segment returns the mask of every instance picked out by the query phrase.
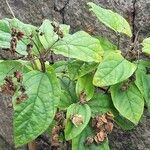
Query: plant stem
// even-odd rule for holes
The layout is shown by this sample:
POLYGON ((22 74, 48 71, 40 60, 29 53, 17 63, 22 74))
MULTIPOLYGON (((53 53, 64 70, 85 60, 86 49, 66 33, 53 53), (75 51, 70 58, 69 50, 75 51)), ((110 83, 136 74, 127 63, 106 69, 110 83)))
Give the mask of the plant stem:
POLYGON ((28 150, 37 150, 37 145, 35 140, 33 141, 32 142, 28 144, 28 150))

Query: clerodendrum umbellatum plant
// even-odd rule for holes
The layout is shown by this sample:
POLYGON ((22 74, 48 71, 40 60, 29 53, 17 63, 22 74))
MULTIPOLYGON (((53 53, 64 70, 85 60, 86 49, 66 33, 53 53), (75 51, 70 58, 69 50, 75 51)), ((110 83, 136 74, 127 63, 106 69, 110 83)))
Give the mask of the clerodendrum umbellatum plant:
MULTIPOLYGON (((0 74, 1 92, 12 95, 12 100, 14 113, 13 118, 14 141, 16 148, 30 142, 46 131, 50 134, 52 146, 57 148, 67 140, 72 146, 72 150, 83 150, 90 149, 97 150, 101 149, 109 150, 108 137, 112 130, 115 122, 123 129, 132 129, 139 121, 143 113, 144 103, 150 111, 150 75, 148 71, 150 66, 150 62, 140 58, 139 55, 143 53, 150 55, 150 38, 145 39, 141 44, 143 47, 142 52, 131 49, 127 51, 124 56, 116 45, 112 44, 109 40, 100 36, 94 37, 83 31, 79 31, 73 34, 68 33, 70 28, 68 25, 60 24, 48 20, 44 20, 42 25, 39 27, 24 23, 15 18, 11 19, 4 19, 0 20, 0 46, 3 50, 7 50, 13 58, 9 60, 1 60, 0 65, 0 74), (54 61, 53 54, 60 54, 70 58, 62 61, 54 61)), ((90 9, 102 23, 119 34, 123 33, 132 38, 132 33, 129 24, 124 18, 110 10, 102 8, 93 3, 88 3, 90 9)))

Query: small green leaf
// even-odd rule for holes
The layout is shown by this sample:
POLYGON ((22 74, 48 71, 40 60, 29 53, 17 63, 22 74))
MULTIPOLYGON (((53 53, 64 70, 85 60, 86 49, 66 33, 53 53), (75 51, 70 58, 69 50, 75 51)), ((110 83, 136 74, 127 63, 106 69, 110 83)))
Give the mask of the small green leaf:
POLYGON ((150 74, 146 74, 146 70, 144 66, 143 67, 141 66, 142 67, 139 66, 136 72, 136 78, 135 83, 138 88, 142 94, 145 100, 149 110, 150 112, 150 74))
POLYGON ((14 106, 14 119, 13 123, 14 127, 14 138, 15 146, 17 147, 26 144, 31 141, 33 140, 48 128, 54 117, 57 108, 56 108, 59 102, 60 96, 60 87, 55 74, 54 71, 49 69, 48 72, 44 73, 37 71, 32 71, 24 75, 24 79, 23 84, 25 87, 28 98, 26 100, 19 104, 15 104, 15 101, 16 97, 19 93, 19 92, 15 95, 13 100, 14 106))
POLYGON ((76 137, 72 139, 72 150, 110 150, 109 148, 108 139, 103 142, 104 143, 98 144, 93 143, 90 145, 86 145, 85 142, 88 136, 89 137, 93 136, 93 134, 94 130, 93 132, 92 130, 88 125, 82 132, 81 134, 80 134, 76 137))
POLYGON ((76 92, 78 97, 80 97, 80 95, 83 91, 86 95, 86 99, 87 101, 91 99, 93 97, 94 93, 94 87, 92 82, 93 78, 93 75, 92 74, 88 74, 84 76, 79 78, 77 81, 76 86, 76 92))
POLYGON ((96 93, 96 95, 95 93, 93 97, 88 103, 88 104, 90 107, 92 112, 92 116, 101 115, 107 112, 116 112, 116 111, 113 105, 112 100, 110 95, 108 95, 100 93, 96 93))
POLYGON ((60 24, 60 30, 62 31, 64 36, 68 35, 70 31, 70 25, 62 24, 60 24))
POLYGON ((108 27, 115 31, 116 32, 123 33, 129 36, 130 37, 132 37, 132 34, 130 26, 128 22, 120 15, 119 14, 112 11, 108 9, 105 9, 91 2, 88 3, 88 4, 91 8, 90 7, 90 11, 93 11, 94 13, 100 21, 108 27))
POLYGON ((75 82, 70 80, 68 77, 61 77, 61 78, 59 77, 60 82, 61 86, 61 93, 59 105, 58 107, 61 109, 66 109, 72 104, 77 102, 77 97, 75 93, 75 82))
POLYGON ((120 82, 125 80, 131 76, 134 72, 136 69, 136 65, 130 62, 123 58, 121 54, 113 52, 111 53, 109 53, 99 65, 97 70, 94 76, 93 83, 94 85, 99 87, 113 85, 120 82))
POLYGON ((126 118, 135 124, 137 124, 139 121, 143 113, 144 105, 144 100, 140 92, 136 86, 134 84, 129 86, 129 87, 126 91, 122 91, 121 88, 122 84, 118 84, 111 87, 111 94, 113 102, 115 107, 119 112, 122 116, 126 118))
POLYGON ((79 78, 93 71, 97 68, 98 64, 94 62, 85 62, 77 60, 71 60, 73 61, 69 61, 67 65, 68 72, 70 79, 74 80, 79 78))
POLYGON ((150 38, 145 38, 147 39, 144 39, 142 44, 143 46, 142 51, 145 53, 150 54, 150 38))
POLYGON ((87 125, 90 120, 91 115, 91 111, 90 107, 86 104, 82 105, 78 104, 73 104, 69 106, 67 110, 67 121, 65 127, 65 138, 66 140, 70 140, 74 138, 80 134, 87 125), (72 123, 71 118, 74 116, 72 115, 77 115, 82 117, 83 121, 83 123, 77 126, 76 126, 72 123))
POLYGON ((52 25, 51 26, 51 21, 46 19, 46 20, 43 21, 43 23, 39 29, 39 38, 42 44, 46 50, 50 48, 58 39, 58 35, 53 31, 54 29, 52 25))
POLYGON ((106 38, 98 36, 96 37, 100 42, 101 46, 105 53, 105 51, 113 51, 117 50, 117 46, 112 43, 106 38))
MULTIPOLYGON (((10 28, 9 23, 6 19, 2 19, 1 21, 0 19, 0 31, 2 31, 6 33, 10 33, 10 28)), ((0 32, 0 34, 1 34, 1 33, 0 32)))
POLYGON ((102 60, 103 52, 103 51, 98 40, 94 38, 87 33, 83 31, 80 31, 73 34, 74 35, 69 35, 59 40, 52 48, 55 54, 60 54, 64 56, 72 58, 76 58, 76 59, 88 62, 100 62, 102 60))

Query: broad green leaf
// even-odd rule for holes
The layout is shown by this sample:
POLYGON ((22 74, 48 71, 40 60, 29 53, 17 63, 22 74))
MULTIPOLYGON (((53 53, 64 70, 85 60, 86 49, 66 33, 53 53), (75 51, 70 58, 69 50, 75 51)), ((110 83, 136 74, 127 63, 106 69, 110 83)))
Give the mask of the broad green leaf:
POLYGON ((16 94, 13 100, 14 106, 14 119, 13 123, 14 127, 14 138, 15 146, 17 147, 26 144, 31 141, 33 140, 46 130, 49 126, 54 118, 58 103, 59 103, 60 95, 60 87, 53 69, 49 70, 45 73, 44 73, 37 71, 32 71, 24 75, 24 79, 23 84, 25 87, 28 98, 21 103, 19 104, 15 104, 15 99, 19 92, 16 94))
POLYGON ((129 87, 126 91, 122 91, 121 88, 122 84, 118 84, 111 87, 111 94, 114 105, 121 115, 129 120, 135 124, 139 124, 138 123, 143 113, 144 105, 144 100, 140 92, 137 87, 133 84, 129 86, 129 87))
POLYGON ((109 148, 108 139, 103 142, 104 143, 98 144, 93 143, 90 145, 86 145, 85 142, 87 138, 88 137, 93 136, 94 131, 88 126, 82 131, 83 132, 76 137, 72 139, 72 150, 110 150, 109 148))
POLYGON ((85 62, 77 60, 71 60, 73 61, 69 61, 67 66, 68 72, 70 79, 74 80, 79 78, 93 71, 97 68, 98 64, 94 62, 85 62))
POLYGON ((55 54, 60 54, 64 56, 72 58, 76 58, 76 59, 88 62, 101 62, 103 54, 103 51, 99 42, 96 38, 94 38, 87 33, 83 31, 80 31, 73 34, 74 35, 69 35, 59 40, 52 48, 55 54))
POLYGON ((143 66, 139 66, 136 72, 136 78, 135 83, 138 88, 142 94, 145 100, 149 110, 150 112, 150 74, 146 74, 146 70, 144 66, 142 67, 143 66))
POLYGON ((116 111, 113 105, 110 95, 108 95, 100 93, 95 93, 93 97, 88 103, 88 104, 90 107, 92 112, 92 116, 101 115, 107 112, 116 112, 116 111))
POLYGON ((94 76, 93 83, 94 85, 99 87, 113 85, 120 82, 125 80, 129 78, 134 72, 136 69, 136 65, 130 62, 123 58, 121 54, 111 52, 113 53, 109 53, 99 65, 97 70, 94 76))
POLYGON ((145 53, 150 54, 150 38, 145 38, 147 39, 144 39, 142 44, 143 46, 142 51, 145 53))
POLYGON ((96 37, 100 42, 101 46, 105 53, 105 51, 113 51, 117 50, 117 46, 112 43, 106 38, 98 36, 96 37))
POLYGON ((123 33, 129 36, 130 37, 132 37, 132 34, 130 26, 128 22, 120 15, 119 14, 112 11, 108 9, 105 9, 100 6, 98 6, 95 4, 91 2, 88 3, 88 4, 90 7, 90 11, 94 12, 94 13, 99 20, 108 27, 115 31, 116 32, 123 33))
POLYGON ((75 82, 70 80, 68 77, 62 77, 60 78, 59 76, 59 80, 61 85, 61 93, 59 105, 58 107, 61 109, 66 109, 72 104, 77 102, 77 97, 75 91, 75 82))
POLYGON ((92 74, 88 74, 84 76, 79 78, 77 81, 76 86, 76 92, 78 97, 80 97, 80 95, 83 91, 86 95, 86 99, 87 101, 91 99, 93 97, 94 93, 94 87, 92 82, 93 78, 93 75, 92 74))
POLYGON ((118 116, 114 117, 114 119, 118 126, 119 126, 124 130, 130 130, 134 128, 136 126, 134 124, 127 119, 120 115, 116 115, 118 116))
POLYGON ((73 104, 68 107, 67 112, 67 121, 65 125, 65 138, 66 140, 70 140, 74 138, 80 134, 87 125, 89 123, 91 116, 91 110, 89 106, 87 104, 81 105, 77 103, 78 104, 73 104), (73 116, 74 115, 78 115, 82 116, 83 120, 83 123, 78 126, 76 126, 72 123, 71 119, 73 116))
POLYGON ((44 20, 42 25, 40 26, 39 31, 39 38, 42 44, 46 50, 50 48, 51 48, 51 47, 58 39, 58 35, 53 31, 54 29, 52 25, 51 26, 51 21, 50 21, 46 19, 47 20, 44 20), (42 36, 41 34, 42 32, 42 36))

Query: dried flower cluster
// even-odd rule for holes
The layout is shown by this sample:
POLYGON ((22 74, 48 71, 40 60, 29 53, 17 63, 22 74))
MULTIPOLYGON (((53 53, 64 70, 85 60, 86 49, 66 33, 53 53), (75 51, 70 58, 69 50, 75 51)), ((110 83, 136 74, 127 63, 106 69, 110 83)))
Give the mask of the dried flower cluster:
POLYGON ((96 144, 101 144, 107 137, 108 134, 112 132, 113 128, 113 114, 109 112, 105 114, 104 114, 101 116, 95 116, 97 117, 93 118, 92 123, 92 127, 93 127, 95 131, 95 135, 93 136, 91 136, 87 137, 87 138, 85 142, 86 145, 89 145, 93 143, 94 142, 98 143, 96 144))

